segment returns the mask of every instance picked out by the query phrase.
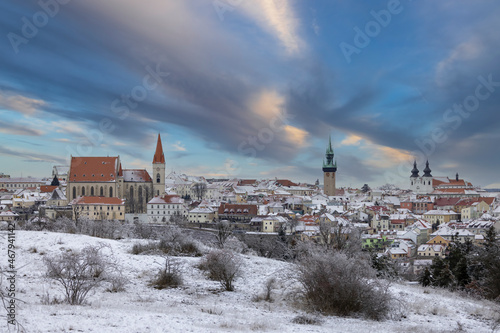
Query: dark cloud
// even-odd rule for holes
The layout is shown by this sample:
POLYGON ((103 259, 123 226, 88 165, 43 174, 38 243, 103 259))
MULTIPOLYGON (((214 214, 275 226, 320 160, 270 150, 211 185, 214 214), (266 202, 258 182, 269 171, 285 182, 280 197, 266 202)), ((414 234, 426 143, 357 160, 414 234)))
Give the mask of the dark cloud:
POLYGON ((46 154, 41 154, 31 151, 23 151, 25 152, 10 149, 5 147, 0 147, 0 154, 17 157, 19 157, 32 162, 45 162, 52 163, 60 165, 66 165, 68 160, 59 157, 46 154))

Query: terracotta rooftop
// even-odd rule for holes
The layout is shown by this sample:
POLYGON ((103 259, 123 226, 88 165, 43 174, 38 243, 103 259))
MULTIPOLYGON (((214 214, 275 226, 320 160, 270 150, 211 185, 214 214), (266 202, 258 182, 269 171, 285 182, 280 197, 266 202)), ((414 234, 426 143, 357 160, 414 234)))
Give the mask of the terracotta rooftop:
POLYGON ((40 192, 43 193, 49 193, 53 192, 57 187, 58 189, 58 186, 42 185, 40 187, 40 192))
POLYGON ((119 157, 72 157, 70 167, 69 178, 69 182, 105 182, 116 181, 119 166, 118 163, 119 157))
POLYGON ((238 184, 239 186, 248 185, 254 185, 256 183, 256 179, 243 179, 239 180, 238 184))
POLYGON ((219 206, 218 210, 218 214, 236 214, 253 215, 257 215, 258 209, 257 210, 257 205, 247 204, 226 204, 224 203, 219 206))
POLYGON ((461 200, 461 198, 457 197, 453 198, 439 198, 435 200, 435 206, 454 206, 457 202, 461 200))
POLYGON ((292 182, 292 181, 285 179, 279 179, 274 182, 277 184, 283 186, 288 186, 286 187, 294 186, 298 186, 298 184, 292 182))

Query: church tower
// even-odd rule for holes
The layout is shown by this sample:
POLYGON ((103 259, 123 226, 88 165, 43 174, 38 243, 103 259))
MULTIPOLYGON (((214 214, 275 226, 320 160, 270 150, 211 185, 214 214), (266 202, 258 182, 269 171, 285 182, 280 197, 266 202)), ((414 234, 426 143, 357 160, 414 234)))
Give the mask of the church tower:
POLYGON ((165 161, 160 134, 158 134, 158 138, 155 152, 152 164, 152 168, 153 174, 152 172, 153 184, 153 196, 159 196, 165 194, 165 170, 166 166, 165 161))
POLYGON ((336 161, 333 161, 334 155, 333 149, 331 143, 331 135, 329 138, 329 144, 326 150, 325 159, 323 162, 324 182, 324 194, 330 196, 334 196, 336 193, 336 188, 335 179, 336 175, 337 167, 336 161))

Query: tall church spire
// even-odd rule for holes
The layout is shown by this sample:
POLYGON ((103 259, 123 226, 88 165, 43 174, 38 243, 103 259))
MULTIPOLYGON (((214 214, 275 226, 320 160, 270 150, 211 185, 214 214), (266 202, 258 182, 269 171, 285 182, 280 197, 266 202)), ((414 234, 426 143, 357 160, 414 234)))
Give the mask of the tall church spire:
POLYGON ((166 166, 165 161, 160 134, 158 134, 158 138, 157 142, 156 149, 152 164, 153 176, 154 181, 153 186, 153 194, 157 196, 162 196, 165 192, 165 170, 166 166))
POLYGON ((158 138, 157 143, 155 154, 153 160, 153 164, 159 163, 161 164, 165 164, 165 159, 163 151, 161 139, 160 134, 158 134, 158 138))

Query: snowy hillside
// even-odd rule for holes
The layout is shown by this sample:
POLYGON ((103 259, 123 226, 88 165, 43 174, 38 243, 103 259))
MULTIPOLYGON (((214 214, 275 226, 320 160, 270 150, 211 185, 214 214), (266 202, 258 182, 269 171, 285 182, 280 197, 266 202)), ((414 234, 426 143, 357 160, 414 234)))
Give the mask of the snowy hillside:
MULTIPOLYGON (((305 313, 294 300, 296 286, 293 281, 293 264, 242 254, 244 272, 242 277, 235 281, 235 292, 222 292, 218 283, 207 279, 197 266, 201 258, 180 257, 184 285, 176 289, 157 290, 147 285, 164 261, 161 256, 134 255, 129 252, 136 240, 108 240, 79 235, 46 232, 16 231, 17 294, 24 304, 18 304, 17 319, 30 332, 114 332, 118 333, 139 332, 367 332, 456 332, 461 330, 467 332, 492 332, 492 319, 496 316, 493 303, 464 298, 443 290, 427 289, 412 285, 393 285, 392 292, 400 300, 406 318, 377 322, 361 319, 330 317, 310 315, 321 319, 321 324, 307 325, 293 323, 293 319, 305 313), (90 304, 82 306, 72 306, 64 304, 43 304, 43 297, 62 297, 62 290, 58 285, 44 277, 45 267, 42 258, 62 251, 79 250, 88 244, 108 243, 129 282, 125 292, 109 293, 101 289, 87 298, 90 304), (263 293, 266 280, 273 275, 278 279, 277 287, 273 292, 274 302, 256 301, 256 295, 263 293)), ((2 231, 1 253, 6 253, 6 233, 2 231)), ((7 258, 1 262, 3 268, 7 265, 7 258)))

